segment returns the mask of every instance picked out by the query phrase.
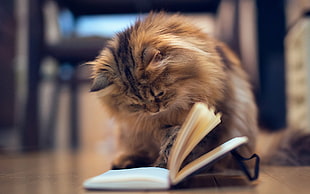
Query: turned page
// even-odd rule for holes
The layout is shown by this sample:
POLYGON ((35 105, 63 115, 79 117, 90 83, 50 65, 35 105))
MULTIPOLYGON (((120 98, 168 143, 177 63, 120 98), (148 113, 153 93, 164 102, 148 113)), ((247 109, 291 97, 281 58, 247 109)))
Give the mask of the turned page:
POLYGON ((170 179, 174 180, 184 160, 188 155, 194 148, 214 127, 220 123, 220 118, 221 116, 218 112, 215 116, 214 109, 209 109, 205 104, 201 103, 196 103, 193 107, 182 126, 174 144, 171 150, 170 157, 168 160, 168 168, 170 171, 170 179))
POLYGON ((244 144, 248 142, 248 138, 244 136, 242 137, 237 137, 233 138, 230 140, 215 148, 209 152, 203 155, 197 159, 188 164, 181 169, 171 181, 172 184, 174 185, 180 182, 185 178, 192 174, 201 169, 207 165, 215 161, 231 151, 244 144))

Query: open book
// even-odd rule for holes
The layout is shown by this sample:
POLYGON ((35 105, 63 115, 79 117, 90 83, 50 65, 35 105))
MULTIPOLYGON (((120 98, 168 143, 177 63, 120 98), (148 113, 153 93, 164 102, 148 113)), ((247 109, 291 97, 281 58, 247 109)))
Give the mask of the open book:
POLYGON ((126 169, 116 170, 110 170, 98 176, 89 179, 84 182, 84 188, 89 189, 125 190, 140 190, 169 189, 171 186, 176 185, 186 178, 228 153, 234 150, 248 141, 248 137, 237 137, 230 140, 219 146, 195 160, 180 169, 183 162, 188 155, 201 140, 214 128, 220 123, 221 114, 219 113, 215 114, 214 109, 209 109, 204 103, 196 103, 191 110, 181 128, 173 146, 171 149, 170 155, 168 161, 168 169, 156 167, 146 167, 126 169))

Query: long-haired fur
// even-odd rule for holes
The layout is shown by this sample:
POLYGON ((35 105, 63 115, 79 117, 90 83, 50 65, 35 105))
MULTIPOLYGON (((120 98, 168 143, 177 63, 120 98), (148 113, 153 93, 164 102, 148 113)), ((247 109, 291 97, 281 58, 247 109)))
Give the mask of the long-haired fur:
MULTIPOLYGON (((251 154, 255 148, 255 139, 257 131, 257 112, 251 88, 246 75, 237 58, 226 45, 205 34, 202 30, 180 15, 168 15, 164 13, 152 13, 145 18, 137 20, 134 25, 119 33, 111 40, 96 59, 91 62, 93 69, 93 83, 91 91, 96 92, 105 109, 120 125, 119 134, 119 140, 122 150, 113 163, 113 168, 124 168, 149 165, 156 165, 165 166, 168 158, 170 148, 179 129, 193 104, 197 102, 203 102, 222 113, 222 123, 206 137, 192 153, 188 160, 192 159, 233 137, 245 135, 250 139, 250 143, 239 150, 245 154, 251 154)), ((226 163, 220 163, 221 166, 227 166, 231 163, 228 158, 226 163)))

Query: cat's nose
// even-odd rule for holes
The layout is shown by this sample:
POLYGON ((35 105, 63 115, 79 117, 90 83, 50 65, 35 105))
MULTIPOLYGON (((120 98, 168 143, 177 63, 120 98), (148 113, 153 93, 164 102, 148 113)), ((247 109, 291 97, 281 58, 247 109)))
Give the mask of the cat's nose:
POLYGON ((146 104, 146 107, 148 111, 152 113, 156 113, 159 112, 160 108, 158 104, 150 103, 151 104, 146 104))

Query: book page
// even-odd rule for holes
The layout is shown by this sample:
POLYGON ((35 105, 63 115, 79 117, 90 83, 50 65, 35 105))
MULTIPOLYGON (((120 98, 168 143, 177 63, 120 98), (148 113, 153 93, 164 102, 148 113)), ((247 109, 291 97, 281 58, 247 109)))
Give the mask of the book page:
POLYGON ((220 123, 220 119, 221 115, 219 113, 215 115, 213 108, 210 110, 205 104, 201 103, 196 103, 191 110, 187 117, 187 118, 182 126, 175 142, 173 146, 171 151, 170 156, 168 163, 168 168, 170 171, 170 178, 173 179, 175 178, 183 162, 186 157, 194 148, 216 125, 220 123))
POLYGON ((171 182, 174 185, 180 182, 185 178, 191 174, 192 174, 205 166, 210 163, 214 161, 229 152, 244 144, 248 142, 248 138, 246 137, 236 137, 232 139, 219 146, 190 163, 188 164, 182 169, 178 172, 176 176, 171 182))
POLYGON ((155 167, 143 167, 139 168, 135 168, 116 170, 110 170, 98 176, 96 176, 85 181, 83 185, 85 189, 92 189, 115 190, 156 190, 169 189, 170 187, 169 174, 169 170, 163 168, 155 167))

